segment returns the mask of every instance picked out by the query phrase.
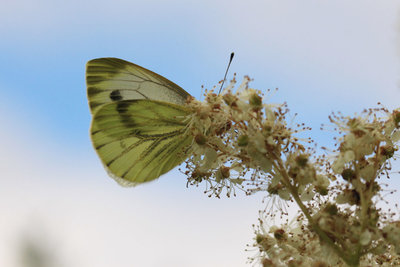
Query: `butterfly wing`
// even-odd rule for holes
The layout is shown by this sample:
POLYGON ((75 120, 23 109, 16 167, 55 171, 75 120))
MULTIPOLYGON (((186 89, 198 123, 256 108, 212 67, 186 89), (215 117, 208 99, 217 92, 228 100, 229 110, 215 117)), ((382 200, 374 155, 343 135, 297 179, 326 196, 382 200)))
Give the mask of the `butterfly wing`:
POLYGON ((103 105, 95 114, 91 126, 91 136, 93 144, 102 162, 112 177, 122 184, 130 186, 153 180, 172 169, 186 159, 185 150, 192 143, 192 138, 186 134, 187 123, 186 119, 190 111, 182 106, 159 101, 145 100, 123 100, 103 105))
POLYGON ((104 105, 108 103, 124 100, 143 99, 147 99, 163 101, 180 105, 183 105, 189 95, 186 91, 174 83, 163 77, 151 71, 127 61, 115 58, 98 58, 88 62, 86 66, 86 75, 87 91, 90 109, 93 115, 104 105))

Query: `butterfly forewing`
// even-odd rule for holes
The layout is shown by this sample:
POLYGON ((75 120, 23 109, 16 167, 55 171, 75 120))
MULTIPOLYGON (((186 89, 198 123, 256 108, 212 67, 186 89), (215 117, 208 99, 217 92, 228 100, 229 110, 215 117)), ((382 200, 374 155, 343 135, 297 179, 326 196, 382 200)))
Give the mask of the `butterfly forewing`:
POLYGON ((158 101, 146 100, 122 100, 105 104, 94 114, 91 129, 91 135, 94 146, 105 167, 118 182, 125 181, 133 185, 153 180, 172 169, 186 159, 184 151, 192 143, 192 138, 186 134, 187 120, 190 111, 183 106, 158 101))
POLYGON ((183 89, 174 83, 163 77, 151 71, 127 61, 115 58, 99 58, 88 62, 86 68, 86 79, 89 104, 92 114, 99 110, 101 106, 112 102, 137 99, 146 99, 163 101, 180 105, 183 105, 189 94, 183 89))

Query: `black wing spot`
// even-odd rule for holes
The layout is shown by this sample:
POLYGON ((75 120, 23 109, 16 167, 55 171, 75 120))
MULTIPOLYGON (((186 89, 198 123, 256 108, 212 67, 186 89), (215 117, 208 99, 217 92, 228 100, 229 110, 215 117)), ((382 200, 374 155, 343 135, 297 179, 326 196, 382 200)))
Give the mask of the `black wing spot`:
MULTIPOLYGON (((122 124, 126 127, 130 129, 136 126, 137 125, 134 119, 133 114, 129 114, 128 111, 133 101, 122 101, 117 103, 116 110, 119 113, 120 119, 119 119, 122 124)), ((132 131, 131 134, 135 135, 139 135, 141 132, 142 131, 136 129, 132 131)))
POLYGON ((119 90, 113 90, 110 94, 110 96, 109 96, 112 101, 118 101, 122 100, 122 95, 121 95, 119 90))
POLYGON ((123 101, 119 103, 118 103, 116 107, 116 109, 119 114, 123 114, 128 112, 128 109, 130 105, 131 104, 124 101, 123 101))

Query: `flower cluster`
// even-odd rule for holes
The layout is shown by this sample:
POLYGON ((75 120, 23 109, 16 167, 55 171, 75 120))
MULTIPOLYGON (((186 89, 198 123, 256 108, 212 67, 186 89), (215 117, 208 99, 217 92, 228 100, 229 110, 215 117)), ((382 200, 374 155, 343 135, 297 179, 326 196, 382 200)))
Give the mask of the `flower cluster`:
MULTIPOLYGON (((292 221, 281 226, 269 226, 264 213, 260 213, 259 225, 255 226, 255 241, 253 245, 258 251, 255 256, 249 258, 251 262, 259 262, 263 267, 271 266, 275 267, 292 266, 305 267, 314 266, 323 267, 334 266, 343 267, 351 265, 358 266, 400 266, 400 255, 393 243, 387 242, 387 238, 380 240, 371 246, 369 251, 363 255, 352 264, 351 259, 344 260, 342 256, 346 254, 346 251, 335 252, 329 244, 322 241, 316 232, 311 230, 304 215, 300 214, 292 221)), ((347 221, 346 217, 331 215, 337 215, 337 211, 334 205, 327 205, 325 209, 325 224, 335 225, 337 232, 331 233, 331 238, 336 238, 338 232, 344 235, 339 242, 349 242, 349 250, 357 250, 357 248, 355 240, 345 240, 346 233, 342 231, 345 227, 344 225, 347 221)), ((383 232, 389 230, 392 239, 398 239, 400 235, 398 222, 394 222, 384 228, 383 232)), ((368 233, 360 233, 360 241, 365 245, 372 236, 368 233)), ((351 218, 351 212, 345 215, 351 218)))
POLYGON ((260 212, 259 225, 254 226, 255 234, 255 243, 252 245, 258 249, 257 255, 249 259, 253 262, 259 262, 263 266, 274 266, 278 267, 289 266, 297 266, 301 267, 316 266, 344 266, 342 260, 326 246, 320 243, 317 235, 313 232, 309 231, 304 216, 300 214, 293 220, 281 226, 268 226, 268 219, 263 212, 260 212))
POLYGON ((259 250, 258 259, 264 266, 357 266, 361 263, 370 266, 400 264, 400 223, 394 219, 394 214, 377 208, 377 202, 382 199, 382 188, 377 179, 384 174, 388 175, 400 140, 400 110, 390 111, 384 108, 366 110, 358 117, 349 117, 334 115, 330 116, 331 121, 342 136, 337 139, 337 147, 333 156, 317 155, 315 148, 309 148, 310 140, 301 140, 295 136, 298 132, 309 130, 303 124, 291 125, 287 122, 288 110, 286 104, 270 104, 265 102, 266 96, 259 91, 249 87, 250 78, 246 77, 235 92, 236 78, 219 94, 206 90, 204 102, 192 98, 188 99, 187 107, 192 111, 188 118, 187 133, 193 136, 193 144, 189 147, 190 156, 186 162, 186 172, 189 185, 198 185, 206 182, 206 193, 210 196, 220 196, 225 189, 227 196, 235 195, 237 188, 248 194, 265 191, 270 197, 296 202, 301 212, 295 222, 279 227, 266 227, 267 218, 272 213, 266 212, 261 213, 259 226, 256 230, 256 234, 254 246, 259 250))
POLYGON ((298 131, 289 127, 286 122, 287 109, 285 104, 279 105, 267 104, 262 101, 264 96, 260 91, 249 88, 250 78, 246 77, 235 93, 232 91, 237 80, 232 80, 230 85, 219 96, 212 91, 205 93, 205 101, 199 101, 193 98, 189 99, 187 105, 192 111, 188 129, 195 140, 191 147, 192 153, 186 167, 189 184, 197 184, 206 180, 209 187, 206 191, 213 195, 219 196, 225 187, 229 196, 235 187, 242 189, 246 186, 246 192, 249 194, 256 191, 265 190, 281 196, 289 196, 287 186, 280 175, 279 168, 291 167, 290 174, 295 184, 304 187, 304 191, 311 191, 308 184, 311 178, 313 186, 321 189, 327 186, 327 179, 317 174, 317 170, 308 162, 309 156, 294 134, 298 131), (281 160, 282 156, 288 158, 284 164, 281 160))

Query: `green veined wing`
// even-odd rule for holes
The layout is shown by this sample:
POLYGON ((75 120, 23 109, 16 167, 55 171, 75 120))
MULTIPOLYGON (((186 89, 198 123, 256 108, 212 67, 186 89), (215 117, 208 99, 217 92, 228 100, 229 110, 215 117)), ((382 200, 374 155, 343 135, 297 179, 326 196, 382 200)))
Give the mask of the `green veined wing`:
POLYGON ((134 99, 146 99, 163 101, 180 105, 183 105, 189 95, 186 91, 174 83, 163 77, 149 70, 127 61, 115 58, 97 58, 89 61, 86 66, 86 78, 88 99, 92 115, 105 104, 116 101, 134 99))
POLYGON ((88 61, 86 77, 87 82, 89 103, 93 117, 90 133, 93 144, 103 164, 111 176, 120 184, 130 186, 153 180, 172 169, 186 159, 185 152, 192 142, 192 138, 187 133, 187 117, 191 112, 183 106, 189 94, 177 85, 157 74, 134 64, 116 58, 103 58, 88 61))

